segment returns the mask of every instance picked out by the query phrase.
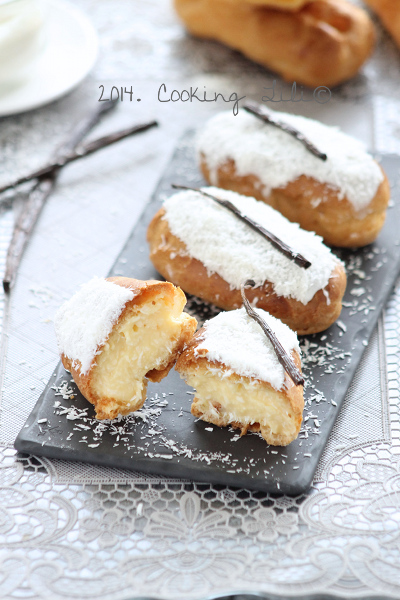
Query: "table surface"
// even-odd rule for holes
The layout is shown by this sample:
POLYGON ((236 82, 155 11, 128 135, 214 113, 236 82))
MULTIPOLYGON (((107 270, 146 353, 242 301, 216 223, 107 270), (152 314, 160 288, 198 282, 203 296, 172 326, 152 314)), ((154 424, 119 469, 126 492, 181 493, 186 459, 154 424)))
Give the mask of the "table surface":
MULTIPOLYGON (((100 35, 100 57, 92 74, 75 92, 45 108, 27 114, 0 120, 0 185, 47 160, 69 130, 98 101, 101 85, 133 88, 133 103, 126 96, 116 112, 95 129, 94 135, 156 117, 161 127, 69 166, 61 174, 56 190, 44 209, 25 254, 10 300, 0 296, 0 317, 2 325, 0 443, 0 598, 124 600, 142 598, 198 600, 225 595, 258 593, 286 598, 316 594, 350 597, 400 597, 400 417, 398 403, 400 392, 400 282, 396 287, 363 358, 323 456, 310 494, 294 498, 142 475, 122 470, 16 455, 12 444, 58 361, 52 321, 57 307, 92 275, 106 275, 149 198, 183 130, 197 126, 226 105, 219 103, 160 103, 156 94, 163 83, 168 91, 195 88, 258 99, 274 84, 289 98, 291 86, 282 84, 273 74, 216 43, 198 41, 186 36, 168 0, 81 0, 77 3, 92 19, 100 35)), ((379 40, 375 54, 355 79, 333 91, 327 104, 281 102, 275 108, 319 118, 360 138, 374 151, 400 153, 400 52, 378 26, 379 40)), ((22 197, 0 212, 0 270, 4 269, 5 250, 22 197)))

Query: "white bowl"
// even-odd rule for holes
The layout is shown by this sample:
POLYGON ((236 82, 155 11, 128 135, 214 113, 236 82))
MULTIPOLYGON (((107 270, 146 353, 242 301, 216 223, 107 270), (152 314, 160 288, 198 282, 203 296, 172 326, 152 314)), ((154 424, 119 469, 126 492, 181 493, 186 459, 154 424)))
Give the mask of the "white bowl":
POLYGON ((19 84, 28 77, 34 63, 39 56, 45 44, 45 9, 41 0, 0 0, 0 93, 5 91, 8 86, 19 84))

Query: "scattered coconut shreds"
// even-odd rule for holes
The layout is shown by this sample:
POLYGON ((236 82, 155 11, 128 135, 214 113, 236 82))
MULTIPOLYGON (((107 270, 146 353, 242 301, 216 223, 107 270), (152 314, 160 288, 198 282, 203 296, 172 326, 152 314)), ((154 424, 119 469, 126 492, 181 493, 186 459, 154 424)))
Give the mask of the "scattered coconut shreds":
MULTIPOLYGON (((183 421, 177 418, 167 430, 160 417, 165 410, 170 410, 174 417, 183 417, 189 413, 192 391, 187 391, 184 405, 174 404, 173 392, 160 392, 149 398, 141 409, 126 417, 120 416, 112 421, 99 421, 89 416, 90 405, 82 410, 74 404, 77 394, 75 383, 70 379, 52 387, 57 398, 53 406, 55 416, 73 422, 73 429, 65 440, 86 444, 86 448, 101 450, 103 439, 107 439, 107 449, 111 438, 114 447, 121 448, 127 455, 137 453, 149 458, 170 460, 183 458, 208 465, 218 463, 224 465, 225 472, 234 473, 240 472, 274 478, 274 467, 285 465, 286 455, 280 450, 265 444, 265 456, 249 457, 245 466, 229 452, 229 443, 240 443, 241 436, 237 429, 229 428, 230 437, 218 452, 204 451, 200 448, 189 446, 181 442, 180 425, 183 421)), ((335 323, 340 330, 335 337, 330 331, 318 336, 310 336, 300 340, 302 355, 302 368, 305 378, 305 406, 302 427, 299 435, 297 455, 294 459, 310 458, 314 438, 320 434, 326 410, 335 411, 338 403, 322 391, 321 379, 326 376, 344 373, 352 360, 352 353, 342 347, 349 334, 348 321, 355 315, 367 315, 375 309, 370 276, 364 267, 369 261, 368 271, 377 270, 386 262, 384 251, 365 249, 351 256, 347 262, 348 286, 350 300, 343 302, 342 317, 335 323)), ((217 307, 205 304, 196 297, 189 296, 186 311, 197 318, 200 325, 220 312, 217 307)), ((55 427, 50 427, 47 419, 40 419, 40 423, 48 436, 55 427)), ((204 425, 204 430, 211 435, 218 435, 219 427, 204 425)), ((361 340, 360 344, 367 345, 367 340, 361 340)), ((247 434, 259 436, 259 432, 247 434)), ((292 469, 300 468, 292 465, 292 469)))
POLYGON ((55 390, 55 396, 60 396, 65 400, 71 399, 72 400, 75 396, 74 392, 72 388, 67 381, 63 381, 59 386, 51 386, 53 387, 51 389, 55 390))

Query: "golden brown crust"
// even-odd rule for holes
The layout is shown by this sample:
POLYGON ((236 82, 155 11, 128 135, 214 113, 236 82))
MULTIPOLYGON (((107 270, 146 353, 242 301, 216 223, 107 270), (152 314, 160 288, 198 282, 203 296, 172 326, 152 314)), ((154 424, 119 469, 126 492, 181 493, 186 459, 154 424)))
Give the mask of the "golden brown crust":
MULTIPOLYGON (((383 227, 390 198, 390 187, 386 175, 383 171, 384 178, 368 207, 361 212, 357 212, 347 198, 340 199, 337 190, 308 176, 303 175, 281 188, 274 188, 268 195, 264 192, 260 179, 254 175, 241 176, 237 174, 235 163, 231 158, 216 169, 213 185, 253 197, 264 202, 280 212, 291 221, 299 223, 302 228, 316 233, 324 238, 325 243, 339 247, 358 247, 366 245, 374 241, 383 227)), ((211 183, 210 172, 203 154, 200 163, 200 167, 206 180, 211 183)))
MULTIPOLYGON (((147 238, 150 245, 150 258, 156 268, 164 277, 178 285, 188 293, 195 295, 206 301, 226 310, 232 310, 242 306, 240 290, 236 289, 231 289, 229 285, 222 277, 215 273, 209 275, 205 266, 197 259, 190 257, 185 244, 171 232, 167 220, 163 218, 165 211, 162 207, 154 217, 149 226, 147 234, 147 238)), ((299 334, 309 334, 325 330, 339 317, 341 310, 341 302, 346 286, 346 276, 343 267, 339 264, 332 273, 326 288, 326 294, 330 301, 329 305, 323 290, 319 290, 310 301, 305 305, 295 299, 278 296, 273 289, 273 285, 266 281, 262 287, 247 290, 247 296, 252 303, 257 297, 256 306, 265 310, 282 321, 299 334)))
POLYGON ((365 2, 379 17, 382 21, 384 25, 393 37, 396 43, 400 48, 400 4, 399 0, 365 0, 365 2))
MULTIPOLYGON (((295 386, 289 376, 285 372, 285 381, 281 393, 289 402, 296 429, 295 433, 291 436, 274 434, 267 425, 260 425, 260 423, 242 423, 238 421, 230 421, 221 414, 221 404, 216 397, 212 402, 215 412, 206 414, 199 406, 200 402, 198 398, 194 397, 191 409, 191 413, 196 417, 221 427, 229 425, 241 430, 241 435, 245 435, 249 431, 261 432, 262 437, 271 445, 286 446, 296 438, 300 430, 304 406, 303 386, 295 386)), ((209 361, 206 357, 207 349, 196 350, 204 335, 204 328, 201 328, 191 340, 178 359, 176 365, 176 370, 184 377, 191 372, 198 371, 203 373, 210 369, 218 368, 221 372, 230 372, 228 379, 234 382, 240 382, 251 383, 250 378, 233 373, 231 369, 219 361, 209 361)), ((264 388, 266 392, 276 392, 269 382, 253 379, 264 388)), ((301 360, 297 351, 292 351, 292 357, 297 367, 301 372, 301 360)))
POLYGON ((186 315, 187 319, 182 324, 181 332, 179 340, 175 349, 171 354, 168 362, 156 369, 154 369, 146 373, 146 378, 153 382, 159 382, 166 377, 178 358, 183 349, 193 336, 197 326, 197 320, 193 317, 186 315))
POLYGON ((124 415, 139 409, 143 406, 146 398, 146 387, 144 387, 144 393, 141 399, 137 402, 136 406, 131 408, 126 413, 120 405, 117 408, 115 399, 106 397, 99 397, 94 390, 93 381, 94 370, 92 367, 86 375, 81 373, 79 365, 79 361, 73 361, 61 353, 61 360, 65 369, 70 372, 80 392, 88 401, 94 405, 96 413, 96 418, 100 420, 109 419, 114 419, 120 414, 124 415))
POLYGON ((263 7, 268 7, 288 11, 297 11, 307 4, 316 0, 223 0, 233 5, 237 5, 239 3, 245 3, 256 6, 263 7))
MULTIPOLYGON (((81 373, 79 361, 73 361, 61 353, 61 360, 65 369, 71 373, 78 388, 84 397, 95 406, 97 419, 114 419, 120 414, 128 414, 142 407, 146 398, 146 384, 144 388, 143 396, 136 405, 125 412, 121 405, 117 406, 117 401, 113 398, 98 397, 93 383, 95 374, 96 356, 92 362, 90 368, 86 374, 81 373)), ((118 325, 134 307, 142 306, 156 298, 160 293, 164 294, 165 302, 173 305, 178 294, 183 309, 187 299, 181 289, 177 288, 170 282, 151 280, 143 281, 125 277, 111 277, 106 280, 127 289, 132 290, 135 294, 133 299, 125 304, 124 308, 114 326, 118 325)), ((196 319, 188 316, 182 324, 181 335, 173 351, 168 358, 167 363, 147 373, 146 378, 154 382, 159 382, 166 376, 174 365, 177 358, 188 340, 192 337, 197 325, 196 319)), ((97 348, 97 355, 106 343, 97 348)))
POLYGON ((373 24, 366 12, 344 0, 319 0, 307 4, 300 10, 293 12, 262 6, 254 6, 246 2, 237 2, 234 7, 225 0, 175 0, 175 8, 190 32, 195 36, 217 40, 241 52, 248 57, 276 71, 285 79, 291 82, 295 81, 312 87, 321 86, 334 86, 354 76, 371 53, 375 40, 375 34, 373 24))

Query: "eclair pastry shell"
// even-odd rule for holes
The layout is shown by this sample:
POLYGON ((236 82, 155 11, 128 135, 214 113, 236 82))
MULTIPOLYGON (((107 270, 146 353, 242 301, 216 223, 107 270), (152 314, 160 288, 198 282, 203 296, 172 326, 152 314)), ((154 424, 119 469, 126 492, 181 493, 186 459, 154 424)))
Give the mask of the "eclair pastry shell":
MULTIPOLYGON (((225 310, 232 310, 242 306, 240 289, 231 289, 229 283, 216 273, 209 274, 203 263, 189 255, 185 244, 171 232, 167 220, 163 218, 166 210, 162 208, 156 214, 149 225, 147 236, 150 247, 150 258, 156 269, 167 279, 180 286, 187 293, 192 294, 225 310)), ((246 296, 254 305, 265 310, 282 321, 299 334, 310 334, 325 330, 339 317, 341 310, 341 302, 346 286, 346 275, 342 264, 337 264, 324 291, 320 289, 306 305, 295 299, 279 296, 274 292, 272 283, 266 281, 263 286, 246 290, 246 296)))
POLYGON ((400 4, 399 0, 365 0, 365 3, 376 13, 392 36, 399 48, 400 48, 400 4))
MULTIPOLYGON (((284 384, 281 390, 275 390, 269 382, 249 378, 232 372, 230 368, 218 361, 210 361, 206 356, 208 350, 196 349, 202 339, 203 329, 200 329, 188 344, 176 363, 176 369, 182 377, 190 381, 191 376, 195 375, 197 379, 212 375, 214 383, 218 388, 218 381, 221 386, 221 390, 216 392, 215 397, 208 401, 205 406, 204 400, 195 394, 191 408, 191 412, 195 417, 218 426, 223 427, 230 425, 235 428, 240 429, 243 436, 248 431, 259 432, 269 445, 286 446, 296 438, 300 430, 304 405, 303 386, 296 386, 285 372, 284 384), (231 389, 235 390, 235 384, 247 393, 248 403, 251 404, 252 396, 256 390, 264 395, 266 404, 271 397, 280 408, 283 414, 288 412, 290 427, 286 428, 282 427, 279 433, 274 432, 269 423, 260 423, 252 419, 232 420, 230 415, 224 410, 224 396, 226 392, 226 380, 228 380, 231 389), (215 375, 216 370, 219 370, 220 377, 215 375)), ((297 368, 301 371, 301 361, 298 353, 293 351, 292 356, 297 368)), ((234 396, 229 402, 235 403, 234 396)))
POLYGON ((375 195, 367 207, 358 213, 346 197, 340 199, 338 190, 311 177, 303 175, 283 187, 273 189, 268 193, 263 192, 263 184, 256 175, 238 175, 234 160, 229 159, 215 169, 215 174, 212 178, 205 156, 201 155, 200 167, 206 181, 221 188, 231 190, 260 200, 271 206, 291 221, 299 223, 302 228, 316 233, 321 236, 326 244, 339 247, 361 247, 373 242, 383 227, 390 198, 390 187, 386 175, 382 170, 384 178, 375 195))
POLYGON ((271 7, 255 6, 247 2, 230 3, 225 0, 175 0, 175 8, 188 29, 195 36, 217 40, 241 52, 249 58, 277 72, 285 79, 290 82, 302 83, 312 87, 323 86, 334 86, 354 76, 371 52, 375 39, 375 34, 373 24, 366 12, 344 0, 319 0, 307 4, 297 11, 277 10, 271 7))
POLYGON ((244 2, 251 5, 258 6, 268 7, 277 9, 282 10, 297 11, 307 4, 316 0, 223 0, 234 5, 244 2))
MULTIPOLYGON (((79 362, 61 354, 61 358, 63 365, 72 375, 82 395, 95 406, 97 419, 115 419, 119 414, 126 415, 142 407, 146 397, 146 384, 144 384, 143 393, 136 401, 125 406, 116 398, 99 394, 96 384, 96 373, 98 359, 108 341, 107 339, 104 344, 98 347, 90 368, 86 373, 82 373, 79 362)), ((186 298, 183 292, 171 283, 152 280, 144 281, 123 277, 110 277, 107 281, 128 289, 134 293, 133 299, 127 302, 113 327, 112 331, 116 330, 120 324, 129 318, 130 314, 149 303, 154 303, 159 300, 161 294, 165 303, 171 306, 178 303, 181 312, 186 302, 186 298)), ((197 325, 197 320, 182 312, 178 333, 172 349, 163 363, 145 374, 145 378, 154 382, 159 382, 166 376, 175 363, 186 342, 192 337, 197 325)))

